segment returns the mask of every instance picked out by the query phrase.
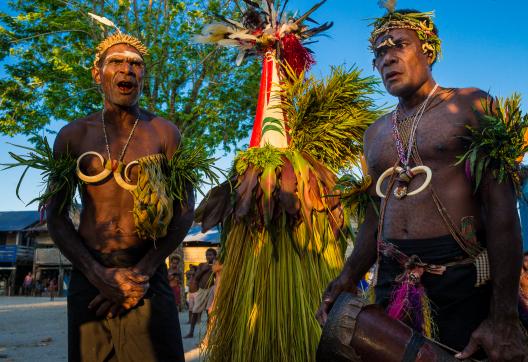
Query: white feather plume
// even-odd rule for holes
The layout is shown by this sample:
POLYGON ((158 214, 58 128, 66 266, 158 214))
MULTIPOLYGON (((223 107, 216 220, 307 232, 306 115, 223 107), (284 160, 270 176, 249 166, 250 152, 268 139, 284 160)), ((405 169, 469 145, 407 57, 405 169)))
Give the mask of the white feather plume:
POLYGON ((241 50, 238 54, 238 55, 236 59, 236 65, 239 66, 243 63, 244 60, 246 55, 246 51, 245 50, 241 50))
POLYGON ((121 32, 119 28, 110 20, 105 17, 101 16, 88 12, 88 15, 95 20, 100 23, 107 26, 115 28, 119 33, 121 32))
POLYGON ((379 0, 378 3, 379 6, 388 10, 388 12, 394 12, 396 4, 396 0, 379 0))
POLYGON ((228 38, 233 39, 243 40, 250 41, 257 41, 257 37, 255 35, 249 34, 248 35, 247 30, 243 30, 245 31, 238 31, 233 33, 228 36, 228 38))

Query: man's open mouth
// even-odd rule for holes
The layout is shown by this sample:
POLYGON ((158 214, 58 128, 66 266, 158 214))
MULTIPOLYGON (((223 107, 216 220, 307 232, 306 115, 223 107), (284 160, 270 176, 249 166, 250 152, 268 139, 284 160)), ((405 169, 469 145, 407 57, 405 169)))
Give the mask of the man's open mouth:
POLYGON ((127 81, 119 81, 117 84, 118 87, 121 92, 125 93, 129 93, 136 87, 135 83, 127 81))

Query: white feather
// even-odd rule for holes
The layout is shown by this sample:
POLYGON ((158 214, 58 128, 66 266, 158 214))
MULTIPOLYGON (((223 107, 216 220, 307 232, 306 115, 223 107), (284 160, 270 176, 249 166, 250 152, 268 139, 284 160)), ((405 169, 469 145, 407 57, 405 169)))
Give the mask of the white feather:
POLYGON ((236 39, 245 40, 256 41, 257 39, 257 37, 251 34, 247 34, 246 31, 239 31, 241 32, 236 32, 230 35, 229 36, 230 39, 236 39))
POLYGON ((234 29, 222 23, 213 23, 206 25, 203 29, 202 34, 216 35, 220 35, 229 34, 234 32, 234 29))
POLYGON ((88 15, 94 19, 95 20, 103 24, 114 28, 118 30, 120 29, 111 21, 105 17, 99 16, 95 14, 88 12, 88 15))
POLYGON ((244 60, 246 53, 246 51, 240 51, 238 54, 238 55, 236 59, 236 65, 239 66, 241 65, 244 60))
POLYGON ((388 12, 394 12, 394 11, 396 4, 396 0, 379 0, 378 2, 378 6, 382 8, 384 8, 388 10, 388 12))
POLYGON ((228 24, 237 26, 238 28, 243 29, 246 27, 241 23, 231 19, 226 19, 228 20, 228 24))
POLYGON ((216 42, 218 45, 227 47, 234 46, 239 46, 239 42, 236 40, 227 39, 223 39, 216 42))

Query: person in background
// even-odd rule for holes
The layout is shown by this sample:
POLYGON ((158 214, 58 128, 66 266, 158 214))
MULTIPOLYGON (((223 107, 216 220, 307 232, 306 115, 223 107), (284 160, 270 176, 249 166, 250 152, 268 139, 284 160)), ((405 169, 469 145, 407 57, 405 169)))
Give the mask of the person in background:
POLYGON ((212 267, 217 255, 216 249, 210 248, 206 250, 206 258, 207 262, 199 265, 193 278, 198 285, 198 290, 196 293, 195 299, 192 311, 190 332, 183 338, 193 338, 195 326, 203 311, 206 311, 210 295, 213 290, 214 279, 213 274, 212 267))
POLYGON ((28 296, 31 294, 31 290, 33 283, 33 277, 31 272, 28 272, 26 276, 24 278, 22 286, 22 294, 26 296, 28 296))
POLYGON ((175 303, 179 313, 180 309, 181 291, 181 290, 179 278, 177 274, 173 273, 169 275, 169 284, 173 292, 175 300, 175 303))
POLYGON ((57 288, 58 286, 56 278, 52 278, 49 283, 48 288, 49 293, 50 297, 50 301, 53 301, 56 294, 58 288, 57 288))
POLYGON ((194 307, 194 304, 196 293, 199 290, 198 285, 194 278, 196 272, 197 266, 191 264, 189 269, 186 273, 187 287, 186 285, 187 292, 186 299, 189 313, 189 317, 187 323, 187 324, 191 324, 192 316, 192 311, 194 307))

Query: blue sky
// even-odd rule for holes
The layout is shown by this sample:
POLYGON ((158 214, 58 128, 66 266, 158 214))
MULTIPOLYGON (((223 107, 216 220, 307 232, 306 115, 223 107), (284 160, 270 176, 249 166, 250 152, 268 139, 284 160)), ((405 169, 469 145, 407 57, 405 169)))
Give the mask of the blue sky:
MULTIPOLYGON (((528 3, 520 0, 501 0, 461 1, 445 0, 423 1, 399 0, 397 8, 415 8, 422 11, 435 10, 437 24, 443 44, 443 56, 433 69, 434 77, 441 86, 452 87, 478 87, 498 96, 507 96, 516 91, 523 95, 523 110, 528 113, 528 54, 526 18, 528 11, 528 3)), ((384 12, 377 6, 377 0, 330 0, 311 17, 319 21, 334 21, 334 27, 328 31, 328 37, 320 37, 318 43, 310 47, 315 51, 317 63, 312 70, 318 77, 327 74, 331 65, 355 65, 364 71, 365 75, 374 75, 371 64, 372 56, 368 49, 369 19, 379 16, 384 12)), ((22 170, 0 172, 0 188, 2 192, 0 202, 0 211, 33 209, 37 206, 28 207, 14 195, 16 183, 22 170)), ((21 195, 23 200, 27 202, 41 189, 41 179, 38 173, 31 171, 23 185, 21 195)), ((26 144, 23 136, 11 138, 0 135, 0 164, 11 160, 6 152, 15 150, 5 142, 26 144)), ((317 1, 298 0, 291 0, 289 8, 304 11, 317 1)), ((381 96, 378 103, 396 104, 396 100, 388 96, 381 96)), ((225 168, 230 164, 233 155, 227 155, 218 163, 225 168)), ((52 124, 49 128, 58 129, 63 124, 52 124)), ((5 5, 1 4, 0 9, 5 10, 5 5)), ((0 68, 0 75, 4 74, 0 68)))

